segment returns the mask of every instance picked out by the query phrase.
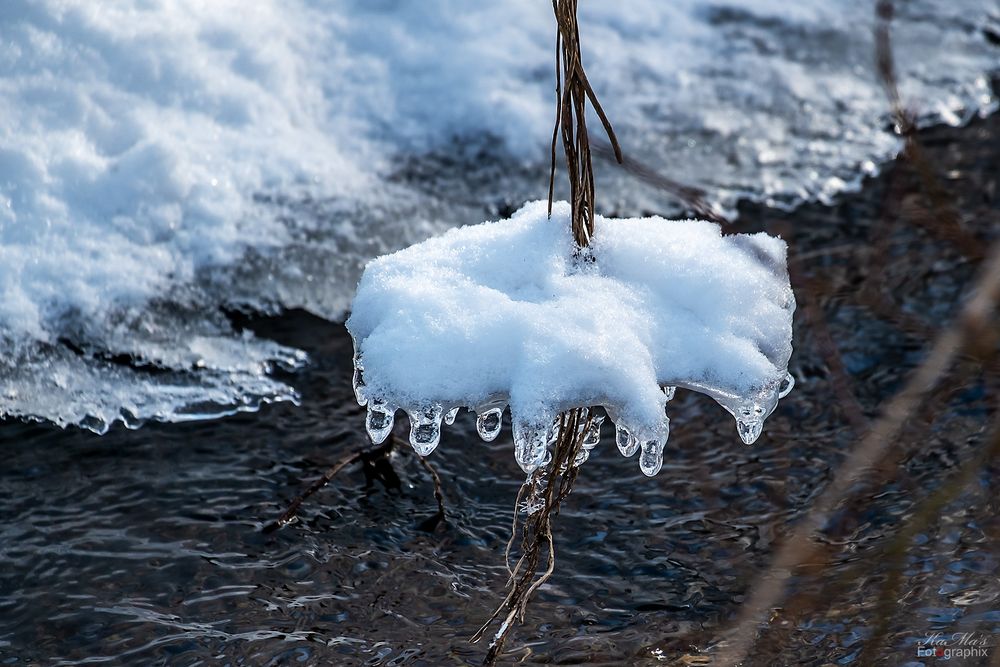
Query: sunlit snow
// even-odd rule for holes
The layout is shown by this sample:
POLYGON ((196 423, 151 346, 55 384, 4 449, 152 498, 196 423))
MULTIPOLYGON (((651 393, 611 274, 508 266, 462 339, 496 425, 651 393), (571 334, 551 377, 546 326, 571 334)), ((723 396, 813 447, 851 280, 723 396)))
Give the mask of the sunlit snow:
MULTIPOLYGON (((411 445, 424 456, 439 443, 443 416, 462 406, 477 411, 477 428, 485 441, 496 438, 503 408, 510 406, 517 461, 528 473, 545 462, 557 414, 572 407, 602 406, 617 426, 617 446, 627 457, 640 450, 640 468, 648 475, 658 471, 669 428, 666 406, 678 386, 710 395, 736 418, 740 438, 752 444, 790 382, 787 367, 791 352, 793 296, 788 280, 785 242, 765 234, 723 235, 718 224, 694 220, 597 218, 592 246, 580 252, 571 239, 568 204, 557 203, 549 220, 544 202, 533 202, 507 220, 462 227, 367 264, 347 325, 356 342, 355 387, 359 402, 368 406, 367 427, 374 442, 382 442, 392 429, 397 409, 409 415, 411 445)), ((599 437, 596 430, 585 433, 581 464, 599 437)))

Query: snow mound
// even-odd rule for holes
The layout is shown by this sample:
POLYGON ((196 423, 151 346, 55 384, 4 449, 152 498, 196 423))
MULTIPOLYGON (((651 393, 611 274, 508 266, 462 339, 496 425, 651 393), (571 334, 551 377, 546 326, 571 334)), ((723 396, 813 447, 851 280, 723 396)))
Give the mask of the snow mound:
POLYGON ((411 424, 411 445, 425 455, 437 445, 442 418, 451 423, 459 406, 477 410, 480 434, 489 441, 497 435, 504 406, 510 405, 518 461, 527 473, 543 464, 557 413, 575 407, 602 406, 618 426, 618 445, 628 456, 641 447, 644 473, 655 474, 669 430, 665 407, 678 385, 710 395, 737 418, 740 436, 749 444, 759 436, 764 421, 790 386, 787 364, 790 359, 794 302, 785 264, 786 243, 764 234, 722 236, 719 225, 698 220, 670 221, 661 218, 613 219, 598 217, 593 245, 581 252, 571 239, 568 203, 556 204, 549 220, 545 202, 528 203, 509 220, 462 227, 367 264, 347 324, 355 342, 355 386, 359 403, 368 406, 368 431, 377 443, 391 431, 396 409, 407 411, 411 424))

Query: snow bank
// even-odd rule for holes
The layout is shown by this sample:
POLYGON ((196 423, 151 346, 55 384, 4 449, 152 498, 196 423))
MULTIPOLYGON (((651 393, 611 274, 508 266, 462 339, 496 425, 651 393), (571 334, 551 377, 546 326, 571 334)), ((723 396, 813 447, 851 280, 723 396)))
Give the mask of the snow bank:
POLYGON ((574 407, 603 406, 619 427, 646 449, 664 446, 669 426, 664 407, 675 386, 710 394, 737 418, 740 435, 748 444, 757 438, 764 420, 773 410, 788 375, 794 302, 785 265, 786 243, 765 234, 723 236, 717 224, 694 220, 597 218, 593 244, 584 254, 574 253, 567 203, 557 204, 548 220, 545 201, 527 204, 509 220, 459 228, 367 264, 347 325, 356 342, 356 388, 359 402, 369 405, 368 428, 377 442, 387 436, 396 407, 410 414, 412 445, 425 454, 437 444, 441 419, 463 405, 475 410, 491 423, 479 426, 488 440, 496 436, 498 409, 510 404, 518 461, 529 472, 542 462, 551 425, 559 412, 574 407))
MULTIPOLYGON (((553 21, 549 4, 537 0, 384 2, 365 0, 155 0, 2 0, 0 9, 0 415, 32 416, 104 430, 110 422, 212 415, 295 394, 266 371, 301 356, 233 330, 218 309, 236 306, 262 311, 299 306, 328 319, 341 318, 366 260, 441 232, 447 224, 476 222, 544 192, 551 129, 553 21)), ((892 156, 898 144, 886 128, 886 102, 872 71, 871 0, 779 2, 775 0, 635 0, 629 4, 584 2, 579 10, 588 72, 629 155, 708 190, 723 205, 750 196, 780 204, 832 196, 892 156)), ((981 28, 995 23, 995 8, 983 0, 914 0, 900 4, 894 31, 903 96, 929 120, 960 122, 976 111, 996 108, 984 72, 996 66, 996 52, 981 28)), ((669 207, 660 195, 611 169, 597 177, 621 214, 669 207)))

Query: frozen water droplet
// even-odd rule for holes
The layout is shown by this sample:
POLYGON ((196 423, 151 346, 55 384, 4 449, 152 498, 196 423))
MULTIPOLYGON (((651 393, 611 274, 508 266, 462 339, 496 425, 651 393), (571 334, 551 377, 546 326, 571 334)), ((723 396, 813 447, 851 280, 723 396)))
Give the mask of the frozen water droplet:
POLYGON ((498 435, 501 429, 503 408, 494 408, 478 414, 476 422, 477 432, 484 441, 489 442, 494 440, 498 435))
POLYGON ((359 366, 356 359, 353 375, 353 379, 352 383, 356 399, 359 405, 364 406, 368 404, 368 399, 365 393, 365 388, 366 388, 363 376, 363 368, 359 366))
POLYGON ((582 442, 582 447, 584 451, 589 451, 598 445, 600 440, 600 429, 605 417, 601 416, 592 419, 582 442))
POLYGON ((783 381, 779 387, 778 396, 779 399, 786 397, 792 390, 795 384, 794 378, 791 373, 787 373, 783 381))
POLYGON ((383 442, 392 430, 394 423, 394 418, 395 408, 377 399, 372 399, 368 404, 366 423, 366 429, 373 443, 377 445, 383 442))
POLYGON ((410 436, 410 444, 417 453, 422 456, 427 456, 434 450, 440 441, 442 413, 442 406, 437 403, 412 413, 408 413, 411 425, 410 436))
POLYGON ((590 452, 588 449, 582 448, 577 454, 573 462, 573 467, 579 467, 589 459, 590 452))
POLYGON ((635 454, 639 447, 638 440, 624 427, 620 425, 616 425, 616 444, 621 454, 626 457, 630 457, 635 454))
POLYGON ((639 459, 640 470, 647 476, 652 477, 659 472, 662 466, 663 458, 663 450, 665 442, 657 439, 642 441, 639 459))
POLYGON ((761 404, 757 403, 741 406, 734 416, 736 417, 738 433, 745 444, 753 444, 758 438, 762 431, 764 420, 767 416, 767 412, 761 404))
POLYGON ((763 426, 763 420, 751 418, 749 419, 743 419, 737 418, 737 424, 738 432, 743 442, 748 445, 752 444, 758 439, 761 434, 763 426))
POLYGON ((456 418, 460 408, 456 407, 448 411, 445 415, 444 420, 445 424, 450 425, 454 424, 456 418))
POLYGON ((675 396, 676 390, 676 386, 665 386, 663 389, 666 397, 666 401, 671 401, 675 396))
POLYGON ((546 458, 548 438, 550 429, 537 427, 520 423, 514 423, 514 432, 515 457, 518 464, 525 473, 530 474, 540 467, 546 458))

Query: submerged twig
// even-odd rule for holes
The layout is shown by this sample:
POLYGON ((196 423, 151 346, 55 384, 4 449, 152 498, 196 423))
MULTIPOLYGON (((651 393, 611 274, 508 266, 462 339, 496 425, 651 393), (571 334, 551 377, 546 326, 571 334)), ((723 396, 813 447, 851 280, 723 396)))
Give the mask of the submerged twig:
POLYGON ((421 522, 420 529, 430 532, 434 530, 446 517, 442 481, 437 471, 425 457, 418 455, 421 464, 431 475, 434 487, 434 494, 438 509, 436 513, 427 519, 421 522))
POLYGON ((271 533, 291 523, 296 519, 297 513, 304 501, 326 486, 341 470, 350 464, 364 460, 371 461, 388 455, 394 447, 394 439, 391 434, 385 443, 373 450, 368 451, 358 450, 347 455, 333 465, 303 493, 293 499, 283 514, 276 520, 261 528, 263 533, 271 533))

